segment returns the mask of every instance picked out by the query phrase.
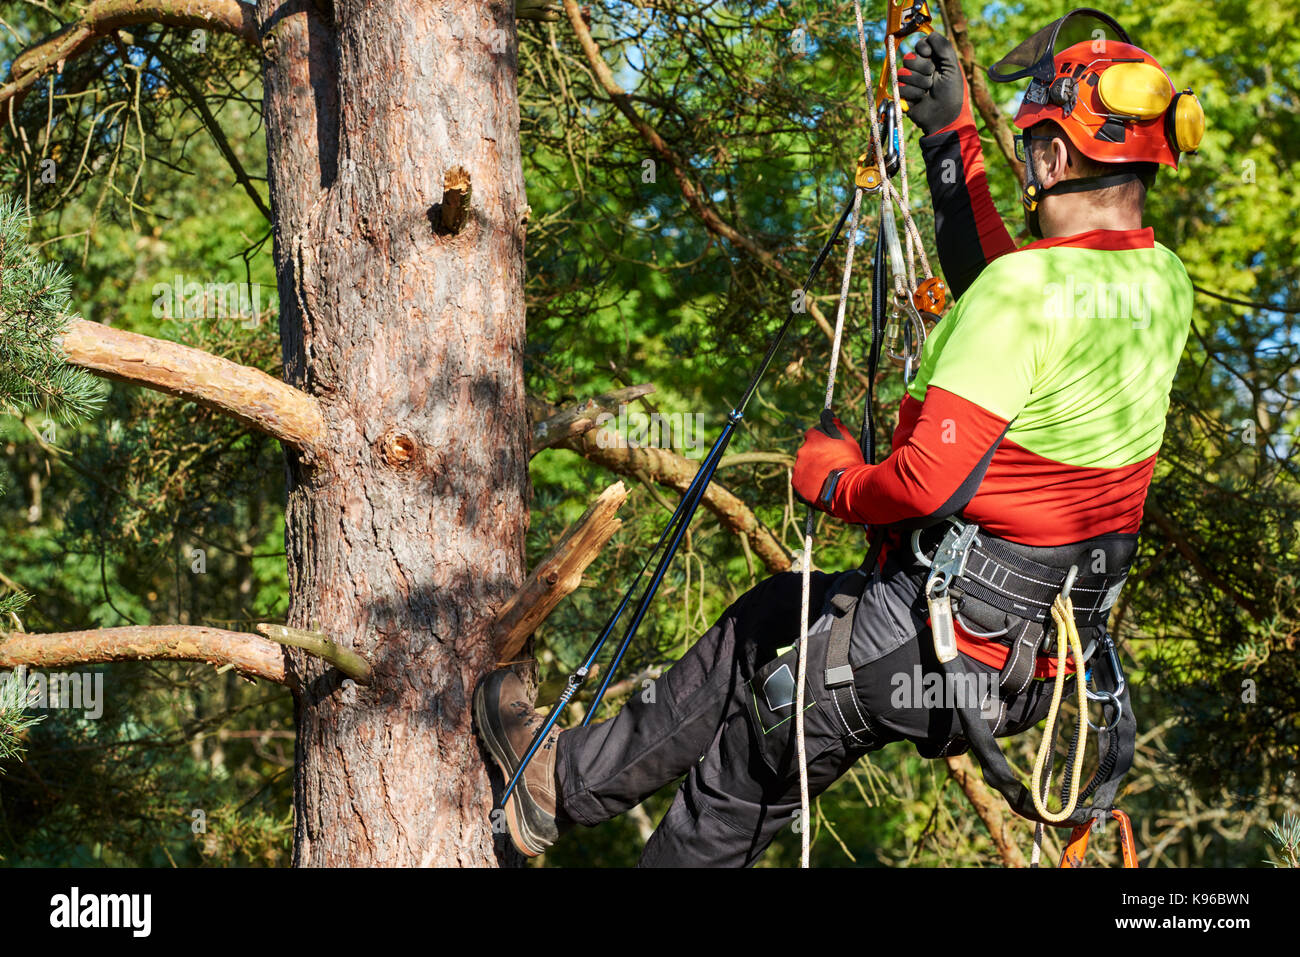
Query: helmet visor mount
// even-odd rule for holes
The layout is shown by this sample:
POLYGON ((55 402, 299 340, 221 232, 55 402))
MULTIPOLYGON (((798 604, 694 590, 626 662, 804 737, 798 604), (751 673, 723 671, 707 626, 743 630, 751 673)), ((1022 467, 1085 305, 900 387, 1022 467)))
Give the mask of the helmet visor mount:
POLYGON ((1056 76, 1055 55, 1058 50, 1082 41, 1092 41, 1096 52, 1103 53, 1107 41, 1133 43, 1126 31, 1111 16, 1091 8, 1077 8, 1035 33, 988 69, 989 78, 997 82, 1010 82, 1030 77, 1045 84, 1051 84, 1056 76))

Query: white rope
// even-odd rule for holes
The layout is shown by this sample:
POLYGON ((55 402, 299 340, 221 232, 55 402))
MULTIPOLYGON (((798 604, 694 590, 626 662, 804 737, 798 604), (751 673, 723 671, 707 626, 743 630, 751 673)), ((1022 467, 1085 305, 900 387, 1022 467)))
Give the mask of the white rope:
MULTIPOLYGON (((876 165, 881 177, 883 190, 882 202, 891 202, 898 208, 898 216, 903 222, 905 234, 909 237, 907 249, 907 281, 912 289, 916 287, 916 281, 913 255, 920 257, 923 276, 930 279, 933 274, 919 229, 914 222, 911 211, 905 155, 900 155, 900 178, 902 185, 902 193, 887 176, 883 144, 873 98, 874 86, 872 82, 865 29, 860 0, 854 0, 855 15, 865 87, 870 104, 868 112, 872 143, 875 149, 876 165)), ((886 69, 898 124, 904 120, 899 87, 896 52, 890 37, 886 37, 886 69)))
MULTIPOLYGON (((812 560, 812 538, 815 510, 809 505, 806 514, 802 558, 802 587, 799 650, 797 666, 795 728, 800 790, 801 868, 808 868, 810 857, 810 804, 804 726, 804 714, 806 695, 807 654, 812 560)), ((855 187, 853 207, 849 223, 847 251, 836 315, 830 363, 824 399, 824 409, 832 409, 836 378, 857 237, 858 221, 863 190, 855 187)))
MULTIPOLYGON (((886 223, 894 205, 903 224, 908 246, 903 264, 892 262, 896 295, 905 295, 916 287, 915 254, 919 252, 925 278, 931 278, 932 274, 919 231, 911 215, 905 156, 900 156, 901 194, 887 176, 883 145, 873 98, 873 89, 861 0, 853 0, 866 94, 871 105, 868 111, 871 135, 882 186, 882 214, 886 223)), ((803 536, 800 629, 795 708, 795 730, 800 792, 801 868, 810 867, 811 820, 804 719, 806 703, 807 653, 811 595, 812 541, 815 510, 808 506, 803 536)), ((849 226, 848 243, 834 330, 824 403, 824 409, 832 409, 837 370, 851 278, 863 189, 856 188, 849 226)), ((889 78, 898 122, 902 123, 902 111, 898 85, 896 54, 891 38, 886 37, 886 70, 889 78)))

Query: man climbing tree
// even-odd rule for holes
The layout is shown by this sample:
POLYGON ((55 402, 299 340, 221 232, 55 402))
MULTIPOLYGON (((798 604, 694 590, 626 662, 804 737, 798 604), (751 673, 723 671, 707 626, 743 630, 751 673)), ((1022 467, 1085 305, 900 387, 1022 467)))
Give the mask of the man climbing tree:
MULTIPOLYGON (((845 521, 870 527, 872 548, 861 569, 812 576, 805 723, 808 790, 818 795, 867 752, 907 739, 927 758, 974 750, 1019 813, 1053 823, 1071 818, 1075 804, 1095 788, 1105 810, 1132 755, 1114 737, 1134 722, 1106 626, 1133 559, 1143 506, 1164 430, 1170 388, 1192 317, 1192 288, 1180 261, 1140 221, 1159 164, 1177 168, 1180 154, 1196 148, 1203 125, 1198 105, 1111 18, 1077 10, 1031 37, 989 71, 995 81, 1031 80, 1016 121, 1027 227, 1037 239, 1017 251, 990 199, 966 86, 952 45, 939 33, 920 40, 900 73, 908 114, 921 130, 943 270, 959 299, 927 339, 901 405, 890 456, 873 465, 841 421, 828 416, 806 435, 792 477, 798 497, 845 521), (1013 736, 1043 720, 1065 680, 1085 663, 1112 666, 1103 767, 1080 795, 1081 752, 1060 811, 1048 810, 1037 774, 1031 797, 1012 789, 988 754, 993 736, 1013 736), (979 702, 898 702, 899 678, 970 675, 985 692, 979 702)), ((642 865, 752 865, 801 807, 795 735, 795 645, 800 635, 800 576, 782 573, 742 595, 661 680, 652 701, 634 697, 610 721, 546 734, 504 808, 514 844, 536 856, 574 824, 592 826, 623 812, 679 776, 686 778, 642 855, 642 865)), ((508 781, 517 774, 541 723, 517 675, 504 668, 489 675, 474 694, 478 732, 508 781)))

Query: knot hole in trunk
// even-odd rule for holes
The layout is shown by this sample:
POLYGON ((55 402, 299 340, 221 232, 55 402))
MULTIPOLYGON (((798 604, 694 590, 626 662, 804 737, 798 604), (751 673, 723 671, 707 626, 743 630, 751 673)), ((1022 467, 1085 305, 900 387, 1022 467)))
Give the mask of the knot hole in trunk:
POLYGON ((390 468, 399 472, 409 471, 420 464, 421 456, 421 448, 412 435, 402 430, 390 429, 377 440, 374 447, 381 460, 390 468))

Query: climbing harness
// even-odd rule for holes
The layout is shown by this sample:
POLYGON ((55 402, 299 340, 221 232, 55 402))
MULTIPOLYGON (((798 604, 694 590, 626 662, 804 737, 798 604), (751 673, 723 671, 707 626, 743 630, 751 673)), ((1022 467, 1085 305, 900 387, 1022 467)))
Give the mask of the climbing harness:
POLYGON ((1040 824, 1079 825, 1111 806, 1120 781, 1133 762, 1137 727, 1129 706, 1127 687, 1113 642, 1104 626, 1125 582, 1136 547, 1134 536, 1106 536, 1065 547, 1034 549, 982 534, 976 524, 950 517, 936 545, 932 528, 913 532, 910 543, 916 564, 929 569, 925 589, 940 668, 957 681, 969 674, 961 655, 943 653, 948 630, 958 623, 969 634, 1009 645, 1007 660, 999 676, 1000 725, 1005 716, 1005 697, 1021 693, 1030 686, 1038 657, 1050 640, 1057 656, 1052 699, 1028 791, 1017 781, 979 709, 969 704, 956 707, 964 737, 981 764, 986 782, 996 788, 1018 814, 1040 824), (1079 722, 1065 763, 1069 771, 1061 786, 1061 810, 1052 812, 1046 805, 1050 762, 1067 675, 1066 652, 1074 661, 1079 722), (1080 790, 1087 726, 1099 733, 1098 765, 1090 781, 1080 790), (1087 702, 1099 702, 1108 715, 1103 726, 1090 724, 1087 702), (1084 649, 1078 631, 1079 624, 1099 630, 1101 636, 1084 649), (1114 570, 1079 574, 1080 566, 1101 559, 1100 566, 1114 570), (1013 619, 1020 620, 1019 630, 992 627, 1013 619), (1077 805, 1095 794, 1094 804, 1083 809, 1077 805), (959 611, 952 610, 952 598, 958 599, 959 611))

